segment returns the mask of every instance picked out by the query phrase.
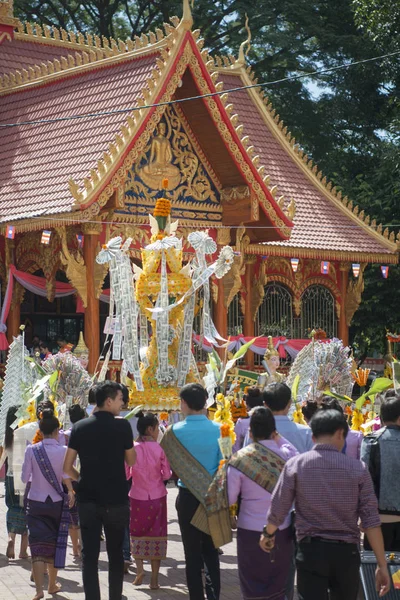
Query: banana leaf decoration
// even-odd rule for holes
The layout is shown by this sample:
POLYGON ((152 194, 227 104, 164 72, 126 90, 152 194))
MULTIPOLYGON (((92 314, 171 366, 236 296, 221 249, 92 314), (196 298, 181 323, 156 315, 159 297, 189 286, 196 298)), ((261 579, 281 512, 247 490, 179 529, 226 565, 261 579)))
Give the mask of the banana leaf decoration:
POLYGON ((291 391, 292 398, 294 403, 297 403, 297 399, 298 391, 300 380, 300 376, 298 373, 294 379, 291 391))
POLYGON ((129 420, 133 417, 144 408, 144 405, 138 405, 126 415, 125 414, 124 419, 129 420))
POLYGON ((324 395, 332 397, 338 400, 343 402, 352 403, 352 398, 346 395, 341 395, 336 393, 329 390, 324 390, 324 395))
POLYGON ((374 380, 371 386, 367 392, 360 396, 356 402, 356 408, 361 409, 367 398, 371 398, 378 394, 383 392, 392 387, 393 387, 393 381, 390 379, 385 377, 381 377, 374 380))
POLYGON ((227 375, 228 371, 232 368, 238 359, 245 355, 247 351, 255 341, 259 337, 256 337, 241 346, 241 347, 226 364, 222 374, 221 380, 221 384, 223 384, 227 375))

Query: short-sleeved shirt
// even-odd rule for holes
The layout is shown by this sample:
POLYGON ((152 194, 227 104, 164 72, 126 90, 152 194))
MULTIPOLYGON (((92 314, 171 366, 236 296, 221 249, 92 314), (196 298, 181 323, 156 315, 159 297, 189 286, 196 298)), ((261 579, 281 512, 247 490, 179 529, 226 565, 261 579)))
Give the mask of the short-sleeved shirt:
POLYGON ((129 485, 126 479, 125 466, 125 451, 133 448, 133 439, 132 430, 128 421, 114 417, 110 412, 100 411, 90 417, 80 421, 73 426, 69 441, 69 447, 78 453, 81 465, 80 477, 77 493, 79 502, 92 502, 98 505, 122 505, 128 502, 129 485))

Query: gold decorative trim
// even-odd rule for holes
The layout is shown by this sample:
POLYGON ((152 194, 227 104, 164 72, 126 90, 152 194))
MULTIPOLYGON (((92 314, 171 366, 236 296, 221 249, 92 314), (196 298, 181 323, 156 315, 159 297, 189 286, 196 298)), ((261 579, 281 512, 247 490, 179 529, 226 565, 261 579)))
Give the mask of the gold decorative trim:
POLYGON ((323 248, 317 249, 312 249, 292 247, 285 245, 269 245, 253 244, 248 247, 248 252, 256 255, 273 256, 280 256, 290 258, 294 257, 299 258, 339 261, 379 263, 398 264, 399 260, 398 254, 382 253, 372 253, 328 250, 323 248))

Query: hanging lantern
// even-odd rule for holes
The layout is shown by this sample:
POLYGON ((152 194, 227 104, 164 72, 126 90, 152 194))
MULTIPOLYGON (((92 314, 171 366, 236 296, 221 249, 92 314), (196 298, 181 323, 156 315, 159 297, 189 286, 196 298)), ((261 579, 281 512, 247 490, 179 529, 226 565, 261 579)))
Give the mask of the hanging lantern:
POLYGON ((321 261, 321 274, 326 275, 328 275, 329 274, 330 262, 328 261, 321 261))
POLYGON ((387 279, 388 278, 389 266, 381 266, 381 270, 383 278, 387 279))
POLYGON ((47 230, 44 230, 42 233, 41 242, 42 244, 49 245, 51 236, 51 231, 47 230))
POLYGON ((8 225, 7 228, 6 233, 6 237, 9 239, 14 239, 15 235, 15 227, 11 225, 8 225))
POLYGON ((291 266, 294 273, 296 273, 298 269, 299 263, 299 259, 297 258, 291 258, 291 266))
POLYGON ((356 263, 353 263, 352 266, 353 276, 356 278, 358 278, 360 271, 360 264, 356 263))

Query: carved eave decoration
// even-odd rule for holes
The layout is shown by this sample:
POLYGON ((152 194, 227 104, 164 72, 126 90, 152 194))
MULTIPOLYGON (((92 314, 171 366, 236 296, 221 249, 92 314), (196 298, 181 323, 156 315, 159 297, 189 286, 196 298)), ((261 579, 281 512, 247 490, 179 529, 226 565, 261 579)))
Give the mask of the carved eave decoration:
MULTIPOLYGON (((314 162, 301 148, 270 102, 263 88, 257 85, 257 79, 251 67, 246 65, 243 51, 237 60, 232 55, 215 57, 217 75, 221 73, 231 73, 239 76, 244 87, 254 85, 248 92, 267 126, 285 149, 291 158, 301 169, 323 195, 353 222, 363 229, 372 237, 379 241, 392 254, 362 254, 362 257, 352 252, 353 259, 347 257, 345 252, 335 254, 331 260, 353 260, 373 262, 379 262, 383 260, 391 264, 397 264, 400 247, 400 233, 396 234, 378 224, 356 206, 329 181, 314 162)), ((288 217, 292 219, 295 215, 294 200, 290 198, 290 214, 288 209, 288 217)), ((297 252, 296 256, 306 256, 300 252, 311 252, 304 249, 297 250, 292 248, 290 252, 297 252)), ((323 250, 318 252, 320 256, 326 257, 323 250)), ((265 253, 265 249, 254 253, 265 253)), ((241 48, 247 45, 245 41, 241 48)))
POLYGON ((362 294, 364 290, 364 272, 366 267, 366 263, 362 263, 364 264, 360 264, 360 269, 359 276, 355 278, 349 280, 348 287, 346 293, 346 300, 344 309, 345 311, 346 322, 347 326, 351 325, 352 318, 359 307, 362 298, 362 294))

